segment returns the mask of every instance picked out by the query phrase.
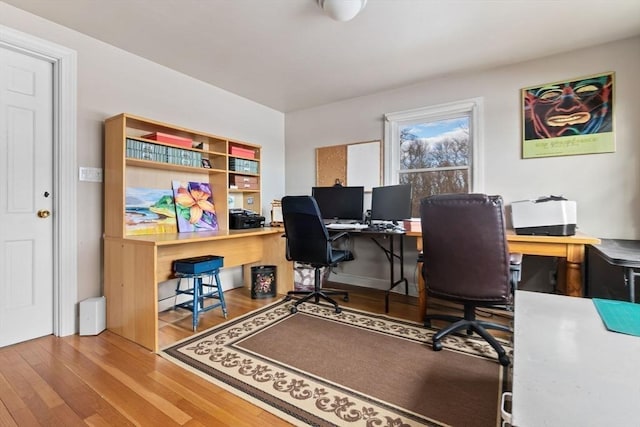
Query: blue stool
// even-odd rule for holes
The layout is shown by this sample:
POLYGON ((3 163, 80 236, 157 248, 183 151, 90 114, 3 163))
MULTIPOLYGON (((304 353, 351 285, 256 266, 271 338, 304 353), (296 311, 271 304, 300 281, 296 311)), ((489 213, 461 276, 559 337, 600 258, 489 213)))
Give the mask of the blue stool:
POLYGON ((222 264, 222 257, 212 256, 199 257, 179 260, 174 262, 174 268, 175 276, 179 279, 176 288, 176 296, 182 294, 187 294, 192 296, 192 300, 173 306, 184 308, 192 311, 192 319, 193 331, 197 330, 200 312, 201 313, 220 307, 226 320, 227 316, 227 310, 223 292, 219 277, 219 271, 222 264), (182 289, 181 286, 184 279, 188 283, 187 288, 182 289), (212 300, 217 301, 205 306, 206 300, 212 300))

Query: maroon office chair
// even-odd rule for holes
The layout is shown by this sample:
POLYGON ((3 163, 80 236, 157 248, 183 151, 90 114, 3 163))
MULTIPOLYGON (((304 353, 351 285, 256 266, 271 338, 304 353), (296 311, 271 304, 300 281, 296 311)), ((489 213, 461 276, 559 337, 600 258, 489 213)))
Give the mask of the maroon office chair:
POLYGON ((423 275, 428 295, 462 304, 464 308, 464 317, 430 314, 425 315, 424 322, 426 327, 431 327, 431 320, 442 320, 453 322, 433 335, 432 347, 435 352, 442 349, 441 341, 445 336, 461 330, 466 330, 468 334, 477 333, 496 350, 500 364, 507 366, 511 362, 502 346, 486 329, 493 329, 511 332, 507 326, 476 319, 475 308, 492 306, 509 307, 512 303, 514 286, 519 276, 519 267, 512 266, 506 238, 503 205, 501 197, 481 194, 446 194, 427 197, 421 200, 420 206, 423 246, 423 275))

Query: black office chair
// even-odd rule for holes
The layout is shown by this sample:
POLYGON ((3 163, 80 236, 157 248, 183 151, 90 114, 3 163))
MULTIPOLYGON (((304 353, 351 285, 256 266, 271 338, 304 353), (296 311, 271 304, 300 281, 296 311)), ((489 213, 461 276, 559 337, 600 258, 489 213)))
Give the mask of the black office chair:
POLYGON ((507 366, 511 362, 503 347, 486 329, 493 329, 511 332, 508 326, 476 319, 476 307, 509 307, 512 303, 514 287, 519 279, 521 256, 509 254, 505 230, 503 204, 500 196, 489 196, 482 194, 449 194, 426 197, 420 201, 423 247, 423 273, 427 295, 460 303, 464 306, 464 317, 432 314, 425 315, 424 322, 426 327, 431 327, 431 320, 444 320, 452 323, 435 334, 432 340, 433 351, 442 350, 441 338, 460 330, 466 330, 468 334, 477 333, 496 350, 500 364, 507 366))
POLYGON ((314 198, 310 196, 286 196, 281 199, 282 212, 286 241, 286 256, 288 260, 309 264, 314 268, 315 278, 314 291, 289 291, 286 298, 290 299, 292 295, 305 295, 302 299, 297 299, 291 308, 291 312, 295 313, 299 304, 314 299, 316 305, 321 298, 334 305, 336 313, 340 313, 341 309, 336 301, 329 297, 329 295, 342 295, 345 302, 349 300, 347 291, 321 289, 321 268, 335 266, 340 262, 351 258, 350 251, 333 248, 333 243, 342 238, 347 238, 348 234, 344 232, 330 235, 326 228, 317 204, 314 198))

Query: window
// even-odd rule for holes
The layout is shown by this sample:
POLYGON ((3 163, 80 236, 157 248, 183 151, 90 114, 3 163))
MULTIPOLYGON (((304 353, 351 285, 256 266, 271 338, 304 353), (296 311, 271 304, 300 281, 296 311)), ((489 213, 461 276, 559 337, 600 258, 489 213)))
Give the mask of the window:
POLYGON ((400 112, 385 114, 386 149, 385 164, 385 185, 410 183, 412 187, 412 216, 418 217, 420 200, 426 196, 445 193, 459 193, 482 192, 481 129, 482 99, 477 98, 470 100, 400 112))

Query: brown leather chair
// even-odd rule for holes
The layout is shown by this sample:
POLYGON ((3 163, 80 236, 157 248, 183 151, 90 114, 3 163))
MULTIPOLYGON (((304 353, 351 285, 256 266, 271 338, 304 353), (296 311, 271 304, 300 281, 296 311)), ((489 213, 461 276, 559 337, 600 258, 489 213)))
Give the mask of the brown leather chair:
POLYGON ((423 246, 423 275, 428 295, 462 304, 464 308, 464 317, 431 314, 424 315, 425 326, 431 327, 431 320, 444 320, 452 323, 435 334, 432 343, 433 351, 442 350, 441 340, 447 335, 464 329, 468 334, 477 333, 494 348, 502 365, 507 366, 511 362, 503 347, 486 329, 510 331, 508 326, 476 319, 475 307, 487 307, 494 306, 509 307, 512 302, 514 286, 519 275, 519 268, 512 266, 506 238, 503 204, 500 196, 490 196, 482 194, 447 194, 427 197, 421 200, 421 219, 423 246))

